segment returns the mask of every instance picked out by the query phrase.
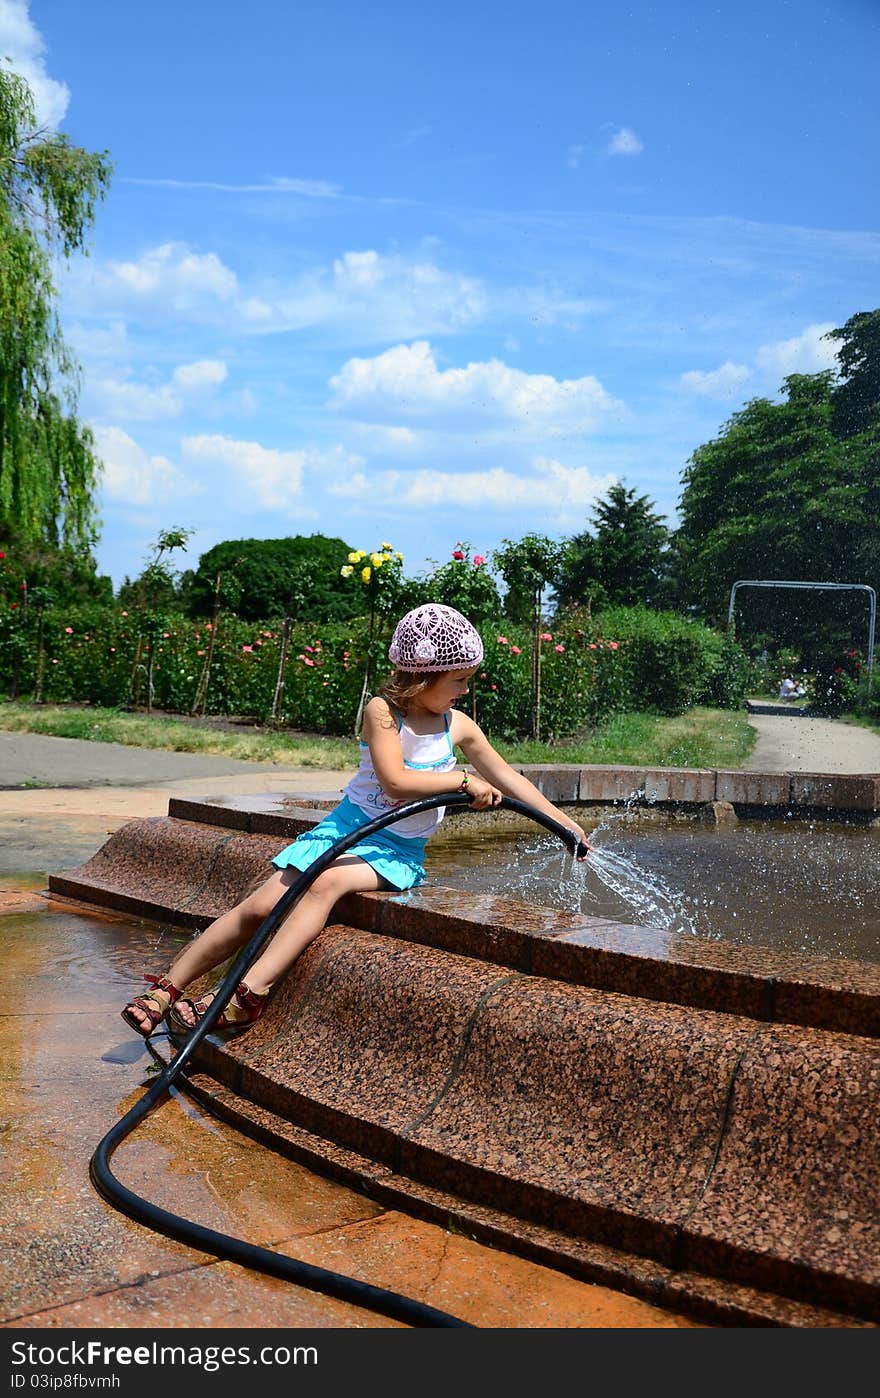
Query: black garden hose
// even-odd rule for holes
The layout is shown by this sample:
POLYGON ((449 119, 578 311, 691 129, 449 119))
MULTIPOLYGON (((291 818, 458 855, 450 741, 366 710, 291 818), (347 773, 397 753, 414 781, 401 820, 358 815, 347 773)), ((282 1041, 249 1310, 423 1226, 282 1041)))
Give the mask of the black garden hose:
MULTIPOLYGON (((471 1327, 469 1323, 418 1301, 266 1249, 184 1219, 147 1201, 122 1185, 111 1172, 109 1161, 116 1148, 161 1100, 222 1013, 251 964, 301 895, 334 860, 364 838, 407 816, 441 806, 470 806, 471 798, 464 792, 423 798, 392 809, 337 841, 289 886, 239 954, 217 990, 209 1008, 170 1062, 138 1101, 105 1135, 91 1157, 89 1171, 91 1182, 106 1201, 131 1218, 157 1231, 211 1254, 319 1292, 333 1296, 416 1327, 471 1327)), ((506 796, 491 810, 510 809, 535 821, 560 837, 575 854, 582 846, 573 831, 524 802, 506 796)))

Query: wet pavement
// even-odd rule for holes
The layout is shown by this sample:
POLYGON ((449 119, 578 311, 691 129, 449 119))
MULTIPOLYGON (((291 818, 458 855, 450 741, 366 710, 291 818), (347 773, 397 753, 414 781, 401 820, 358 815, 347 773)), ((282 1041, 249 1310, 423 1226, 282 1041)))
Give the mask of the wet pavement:
MULTIPOLYGON (((5 955, 0 991, 0 1117, 5 1145, 0 1208, 0 1328, 400 1328, 400 1323, 352 1304, 209 1257, 125 1217, 100 1197, 87 1174, 91 1154, 110 1126, 138 1100, 150 1079, 151 1055, 118 1015, 146 967, 163 966, 186 933, 53 903, 45 894, 46 876, 84 861, 101 846, 109 833, 134 816, 166 813, 169 795, 243 793, 274 789, 316 794, 338 791, 340 773, 305 772, 268 773, 211 773, 187 762, 184 776, 143 788, 0 792, 0 919, 5 955)), ((481 1328, 606 1329, 708 1328, 615 1291, 583 1282, 383 1206, 235 1134, 175 1090, 113 1155, 113 1173, 134 1192, 189 1219, 330 1270, 413 1297, 481 1328)))

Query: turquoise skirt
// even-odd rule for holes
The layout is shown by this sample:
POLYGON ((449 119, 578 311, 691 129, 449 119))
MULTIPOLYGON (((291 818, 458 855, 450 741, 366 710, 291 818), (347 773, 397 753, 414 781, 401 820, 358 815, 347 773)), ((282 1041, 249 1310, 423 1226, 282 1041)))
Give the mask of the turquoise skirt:
MULTIPOLYGON (((395 835, 390 825, 356 843, 343 853, 357 856, 373 867, 389 884, 401 891, 417 886, 425 879, 424 859, 425 840, 395 835)), ((373 818, 344 796, 340 804, 311 829, 307 831, 273 857, 272 863, 276 869, 295 868, 304 872, 337 841, 372 821, 373 818)))

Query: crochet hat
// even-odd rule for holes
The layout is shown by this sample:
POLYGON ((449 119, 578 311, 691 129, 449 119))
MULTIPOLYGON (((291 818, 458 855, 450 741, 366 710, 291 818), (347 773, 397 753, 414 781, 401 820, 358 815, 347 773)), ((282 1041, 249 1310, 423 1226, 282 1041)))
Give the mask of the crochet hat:
POLYGON ((389 658, 398 669, 408 672, 432 671, 436 672, 469 669, 479 665, 483 658, 483 646, 479 634, 470 622, 454 608, 439 603, 429 603, 409 611, 397 624, 388 652, 389 658))

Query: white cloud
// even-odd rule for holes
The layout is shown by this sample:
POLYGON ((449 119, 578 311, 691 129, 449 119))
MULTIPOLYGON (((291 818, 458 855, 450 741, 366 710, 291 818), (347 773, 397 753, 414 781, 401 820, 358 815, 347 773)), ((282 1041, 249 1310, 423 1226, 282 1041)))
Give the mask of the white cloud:
POLYGON ((8 58, 12 69, 27 81, 33 95, 38 127, 57 128, 66 114, 70 99, 70 91, 66 85, 49 77, 46 71, 44 55, 46 46, 43 38, 30 19, 28 0, 0 0, 0 63, 8 58))
POLYGON ((135 300, 161 301, 178 311, 191 309, 205 298, 227 304, 238 299, 238 282, 235 274, 213 253, 196 253, 185 243, 173 242, 154 247, 136 261, 106 263, 97 273, 96 281, 100 289, 110 293, 116 292, 135 300))
POLYGON ((781 379, 790 374, 799 373, 808 374, 838 367, 837 349, 833 341, 824 340, 822 337, 835 327, 832 322, 808 325, 800 335, 761 346, 756 352, 755 359, 760 369, 781 379))
POLYGON ((548 436, 592 431, 604 417, 621 413, 624 406, 610 396, 595 377, 588 376, 574 380, 558 380, 547 374, 529 374, 496 360, 472 363, 463 368, 439 369, 429 342, 419 341, 409 345, 400 344, 373 358, 351 358, 330 381, 334 406, 357 416, 406 418, 431 421, 449 430, 473 429, 474 424, 516 424, 519 429, 548 436))
POLYGON ((302 513, 303 473, 307 469, 332 478, 355 469, 362 464, 362 458, 348 453, 340 447, 323 450, 310 449, 287 451, 264 447, 259 442, 236 440, 217 434, 184 437, 182 444, 183 452, 191 459, 209 463, 221 481, 232 488, 239 496, 241 507, 253 511, 265 508, 279 510, 287 514, 302 513))
POLYGON ((94 314, 97 306, 118 317, 124 313, 141 320, 164 320, 170 311, 182 318, 258 332, 278 332, 323 326, 345 339, 371 343, 427 333, 448 334, 465 328, 485 315, 486 297, 479 280, 442 268, 424 256, 382 255, 375 250, 346 251, 327 265, 312 269, 293 280, 243 288, 236 273, 213 252, 200 252, 183 242, 169 242, 150 249, 134 260, 106 262, 94 269, 77 265, 67 273, 75 306, 81 315, 94 314))
POLYGON ((754 368, 728 360, 713 371, 690 371, 682 374, 679 382, 683 389, 702 396, 721 399, 734 397, 756 370, 766 381, 773 380, 775 386, 788 375, 798 373, 809 374, 839 367, 835 343, 822 338, 834 327, 831 322, 810 324, 799 335, 762 345, 755 351, 754 368))
POLYGON ((621 127, 615 131, 606 148, 606 153, 613 156, 631 156, 638 155, 644 149, 642 141, 631 128, 621 127))
POLYGON ((103 478, 103 492, 108 500, 128 505, 145 506, 158 502, 168 507, 177 497, 187 497, 202 493, 203 487, 190 479, 171 461, 160 455, 149 455, 122 428, 96 426, 94 430, 97 452, 104 465, 103 478))
POLYGON ((465 328, 485 314, 485 293, 477 279, 443 269, 432 261, 395 254, 386 256, 373 249, 345 252, 327 269, 314 270, 275 298, 272 328, 304 328, 318 324, 338 328, 356 338, 377 341, 423 333, 448 333, 465 328))
POLYGON ((269 193, 292 194, 308 198, 323 199, 335 199, 341 197, 340 187, 326 181, 288 177, 275 177, 264 183, 233 184, 210 181, 182 180, 166 178, 145 178, 127 177, 121 182, 139 185, 186 189, 205 189, 219 192, 242 193, 269 193))
POLYGON ((218 360, 204 360, 176 366, 169 382, 153 386, 128 379, 105 377, 90 381, 90 392, 101 415, 133 421, 154 421, 178 417, 190 403, 210 395, 214 388, 225 381, 227 374, 226 364, 218 360))
POLYGON ((680 384, 682 388, 697 395, 714 398, 731 398, 751 376, 751 371, 748 366, 727 361, 713 371, 691 371, 683 373, 680 378, 680 384))
POLYGON ((560 519, 572 513, 580 516, 617 481, 614 474, 596 476, 587 467, 567 467, 552 458, 538 457, 521 474, 499 467, 478 471, 451 472, 439 470, 356 472, 348 480, 330 485, 329 493, 372 503, 382 508, 418 509, 447 507, 503 514, 526 510, 545 513, 560 519))
POLYGON ((356 423, 354 429, 359 437, 369 449, 404 455, 410 454, 416 447, 420 446, 422 440, 419 434, 406 427, 373 423, 356 423))
POLYGON ((152 387, 145 384, 106 377, 90 383, 90 391, 102 415, 132 421, 147 422, 179 417, 183 406, 182 401, 168 384, 152 387))
POLYGON ((127 360, 132 352, 125 321, 119 317, 115 317, 102 324, 88 326, 78 323, 71 325, 67 332, 67 339, 80 359, 94 365, 118 364, 127 360))
POLYGON ((218 386, 226 380, 228 371, 225 362, 218 360, 201 360, 177 366, 173 373, 173 381, 183 392, 198 392, 204 389, 218 386))

